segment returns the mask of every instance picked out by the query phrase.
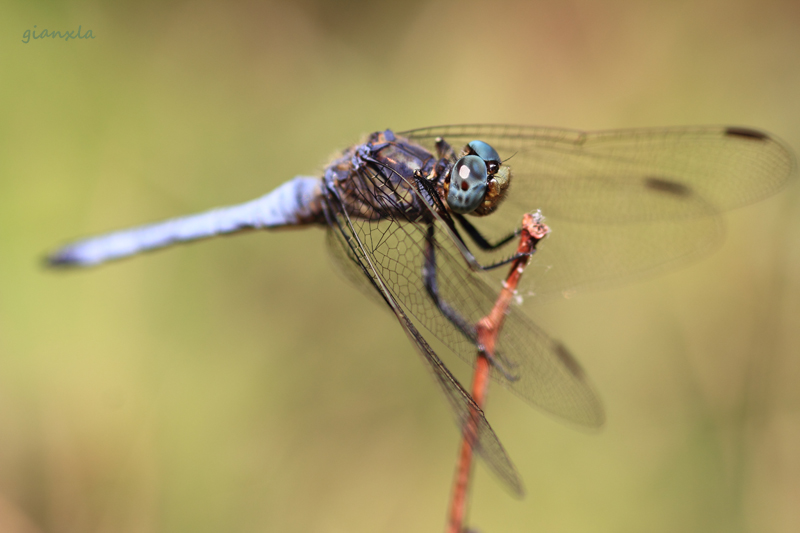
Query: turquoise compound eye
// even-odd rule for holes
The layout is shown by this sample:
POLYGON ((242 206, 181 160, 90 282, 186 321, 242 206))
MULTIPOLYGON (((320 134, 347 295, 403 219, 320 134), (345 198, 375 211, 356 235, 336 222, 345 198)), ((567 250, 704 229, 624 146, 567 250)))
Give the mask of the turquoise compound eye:
POLYGON ((450 184, 447 199, 448 204, 453 211, 460 214, 468 214, 475 210, 482 202, 486 193, 488 178, 487 165, 479 155, 468 155, 459 159, 452 168, 450 174, 450 184))
POLYGON ((467 145, 470 152, 475 154, 486 162, 487 166, 490 163, 494 163, 499 167, 501 162, 500 157, 496 150, 488 144, 479 140, 474 140, 467 145))

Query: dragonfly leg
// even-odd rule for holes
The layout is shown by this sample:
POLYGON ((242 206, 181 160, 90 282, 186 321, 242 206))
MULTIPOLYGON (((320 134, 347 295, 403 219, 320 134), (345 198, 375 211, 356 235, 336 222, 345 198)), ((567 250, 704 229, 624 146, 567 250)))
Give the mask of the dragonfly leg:
POLYGON ((478 269, 484 271, 488 271, 500 267, 507 265, 519 259, 530 257, 533 253, 533 251, 528 253, 516 253, 509 257, 488 265, 480 265, 478 262, 478 269))
MULTIPOLYGON (((519 259, 528 257, 534 253, 535 249, 529 253, 516 253, 509 257, 488 265, 483 265, 478 262, 474 255, 469 250, 463 238, 456 228, 454 223, 450 221, 449 226, 455 235, 461 242, 464 246, 463 254, 465 259, 470 265, 473 270, 486 271, 494 269, 511 263, 519 259)), ((494 244, 490 243, 478 230, 461 215, 455 214, 454 217, 468 234, 473 242, 481 249, 489 251, 497 249, 508 243, 513 239, 521 234, 521 229, 517 229, 512 233, 494 244)))
POLYGON ((476 346, 480 354, 484 356, 490 363, 503 377, 503 378, 509 382, 514 382, 519 380, 521 376, 512 372, 506 366, 517 366, 515 365, 508 365, 508 363, 501 362, 501 358, 493 353, 480 343, 476 343, 476 346))
POLYGON ((423 269, 422 275, 427 293, 433 301, 442 314, 462 332, 466 336, 472 341, 476 341, 477 337, 475 326, 469 323, 462 317, 446 302, 440 296, 436 271, 436 260, 434 240, 434 234, 435 228, 434 224, 429 224, 427 230, 423 269))
POLYGON ((491 243, 480 233, 478 229, 469 222, 463 215, 454 213, 454 217, 477 246, 483 250, 492 251, 500 248, 521 235, 521 228, 518 228, 505 237, 495 243, 491 243))
POLYGON ((424 284, 427 292, 441 313, 452 323, 469 339, 476 344, 477 350, 485 356, 496 370, 502 374, 507 381, 517 381, 519 377, 509 371, 506 367, 491 351, 486 349, 478 340, 477 333, 475 325, 470 323, 446 302, 441 297, 438 285, 434 238, 435 224, 429 224, 426 235, 426 243, 424 256, 423 275, 424 284))

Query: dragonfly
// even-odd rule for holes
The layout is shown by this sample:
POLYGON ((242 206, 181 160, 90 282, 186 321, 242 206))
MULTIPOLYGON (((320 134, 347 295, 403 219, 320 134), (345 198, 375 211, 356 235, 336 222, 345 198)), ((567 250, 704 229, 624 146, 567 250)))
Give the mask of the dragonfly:
MULTIPOLYGON (((655 274, 703 255, 722 237, 721 212, 761 200, 781 190, 794 176, 795 162, 792 152, 782 141, 757 129, 717 126, 617 130, 593 132, 513 125, 457 125, 373 133, 345 150, 326 167, 321 177, 297 176, 266 195, 249 202, 84 239, 62 247, 46 258, 51 267, 86 267, 181 243, 251 230, 314 226, 327 229, 327 243, 345 276, 393 313, 441 388, 461 428, 472 419, 475 426, 475 451, 513 494, 524 494, 523 482, 484 413, 430 344, 433 340, 468 363, 475 364, 478 343, 475 325, 492 310, 501 287, 500 267, 518 259, 514 245, 523 214, 538 211, 545 216, 551 233, 528 258, 526 298, 566 297, 573 291, 655 274)), ((604 409, 593 384, 566 346, 539 328, 519 306, 510 307, 490 361, 492 378, 532 405, 579 426, 600 427, 605 421, 604 409)))

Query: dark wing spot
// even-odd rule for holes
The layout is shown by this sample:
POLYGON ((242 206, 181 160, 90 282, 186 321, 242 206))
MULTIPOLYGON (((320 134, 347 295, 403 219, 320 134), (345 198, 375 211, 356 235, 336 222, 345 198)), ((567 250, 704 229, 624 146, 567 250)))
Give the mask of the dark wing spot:
POLYGON ((768 139, 768 135, 760 131, 752 129, 739 127, 730 127, 725 130, 725 135, 740 137, 742 137, 755 140, 764 141, 768 139))
POLYGON ((647 177, 644 182, 646 187, 653 190, 670 194, 677 196, 689 196, 691 192, 690 188, 680 183, 666 179, 657 177, 647 177))
POLYGON ((556 341, 553 350, 554 354, 558 357, 567 369, 576 377, 580 379, 584 378, 585 374, 582 368, 578 362, 574 357, 562 343, 556 341))

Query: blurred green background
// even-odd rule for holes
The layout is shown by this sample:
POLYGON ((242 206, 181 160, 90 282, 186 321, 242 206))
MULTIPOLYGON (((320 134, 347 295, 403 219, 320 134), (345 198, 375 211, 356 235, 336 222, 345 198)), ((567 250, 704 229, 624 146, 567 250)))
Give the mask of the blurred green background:
MULTIPOLYGON (((531 2, 322 2, 305 0, 267 3, 3 2, 0 30, 0 532, 402 532, 442 530, 459 439, 446 404, 395 320, 336 274, 324 245, 324 231, 255 233, 188 246, 84 272, 52 273, 38 266, 44 252, 72 238, 254 198, 295 175, 317 173, 330 155, 371 131, 467 122, 504 122, 594 129, 716 123, 762 127, 800 148, 800 4, 794 1, 531 2), (23 31, 92 29, 94 40, 21 42, 23 31)), ((513 500, 481 465, 477 468, 469 522, 488 532, 792 532, 800 530, 800 198, 796 185, 763 203, 727 215, 728 239, 709 259, 656 280, 530 309, 540 323, 577 353, 605 400, 609 420, 603 431, 590 435, 551 419, 495 386, 487 413, 529 488, 526 500, 513 500)))

